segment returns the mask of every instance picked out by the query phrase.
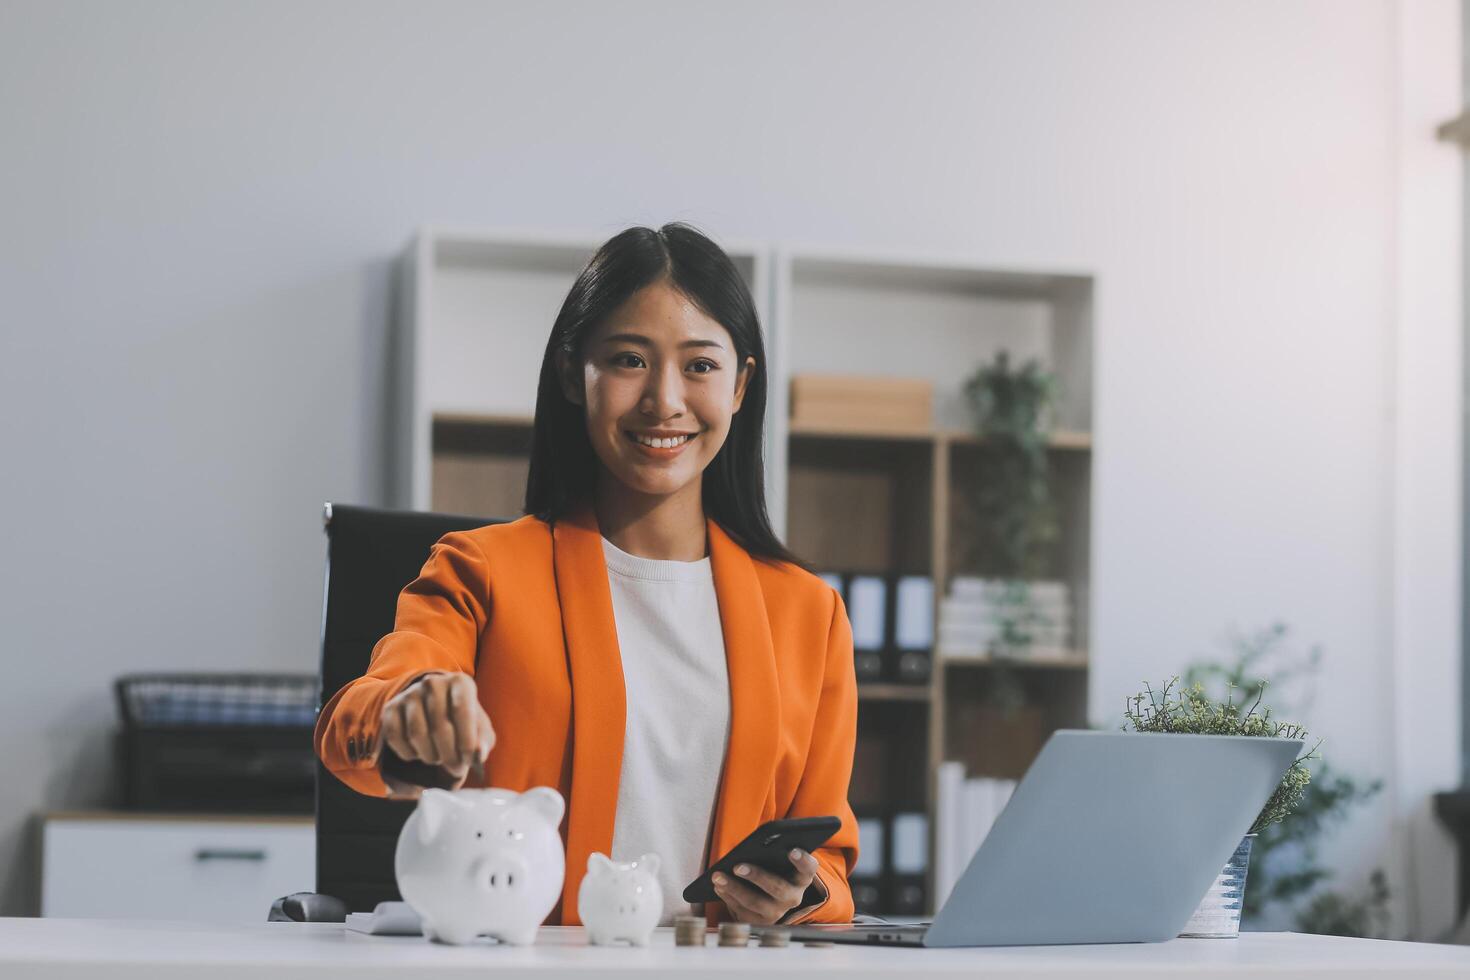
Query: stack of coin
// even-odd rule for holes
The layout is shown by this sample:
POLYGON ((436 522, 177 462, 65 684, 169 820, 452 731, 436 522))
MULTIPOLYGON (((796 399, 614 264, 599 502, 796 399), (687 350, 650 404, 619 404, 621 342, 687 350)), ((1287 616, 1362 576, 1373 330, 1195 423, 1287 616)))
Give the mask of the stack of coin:
POLYGON ((706 946, 706 921, 703 916, 687 915, 681 915, 675 917, 675 938, 677 946, 706 946))
POLYGON ((741 922, 722 922, 719 928, 719 947, 747 947, 751 933, 750 924, 741 922))
POLYGON ((762 929, 760 933, 760 947, 789 947, 791 934, 790 929, 782 926, 770 926, 762 929))

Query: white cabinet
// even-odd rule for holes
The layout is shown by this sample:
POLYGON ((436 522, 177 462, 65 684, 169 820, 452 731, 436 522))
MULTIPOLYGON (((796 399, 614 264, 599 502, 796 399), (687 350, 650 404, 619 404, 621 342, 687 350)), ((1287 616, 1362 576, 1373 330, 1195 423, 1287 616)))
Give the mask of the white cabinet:
POLYGON ((244 816, 232 817, 78 813, 46 815, 43 827, 42 915, 55 917, 184 919, 203 922, 236 923, 265 921, 272 902, 282 895, 315 888, 315 833, 312 818, 244 816))

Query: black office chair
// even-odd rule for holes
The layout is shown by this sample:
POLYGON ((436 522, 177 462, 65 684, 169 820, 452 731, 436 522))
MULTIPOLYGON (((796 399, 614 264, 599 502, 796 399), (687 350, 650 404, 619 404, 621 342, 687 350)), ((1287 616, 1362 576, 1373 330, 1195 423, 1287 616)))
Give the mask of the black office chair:
MULTIPOLYGON (((319 708, 347 682, 365 674, 374 645, 394 627, 398 593, 418 575, 432 547, 444 534, 505 521, 478 517, 402 511, 326 503, 323 518, 328 541, 322 627, 319 708)), ((318 762, 316 782, 316 892, 298 893, 276 900, 269 917, 273 921, 342 921, 348 911, 372 911, 380 901, 400 900, 394 876, 394 853, 399 832, 414 804, 365 796, 343 784, 318 762)))

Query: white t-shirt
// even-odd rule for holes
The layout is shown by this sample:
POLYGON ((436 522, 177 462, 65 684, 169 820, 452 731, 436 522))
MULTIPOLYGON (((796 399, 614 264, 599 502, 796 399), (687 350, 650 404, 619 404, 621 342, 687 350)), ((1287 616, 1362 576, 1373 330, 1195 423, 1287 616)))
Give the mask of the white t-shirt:
POLYGON ((660 855, 659 879, 665 899, 661 924, 671 924, 675 915, 689 913, 692 907, 681 899, 683 888, 704 870, 719 783, 729 736, 729 684, 723 635, 709 557, 691 562, 649 559, 624 552, 603 538, 626 694, 626 724, 611 856, 614 861, 632 861, 648 851, 660 855))

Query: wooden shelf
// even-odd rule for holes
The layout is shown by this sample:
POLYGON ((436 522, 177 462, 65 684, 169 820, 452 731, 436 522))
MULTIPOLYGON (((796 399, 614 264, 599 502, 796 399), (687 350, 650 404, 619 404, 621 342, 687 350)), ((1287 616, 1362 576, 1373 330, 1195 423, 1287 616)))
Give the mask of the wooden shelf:
POLYGON ((510 415, 458 412, 434 412, 433 422, 466 425, 477 425, 532 428, 534 423, 533 416, 510 415))
POLYGON ((936 430, 924 430, 902 427, 889 428, 869 426, 849 426, 824 423, 820 424, 806 423, 792 420, 789 424, 789 434, 794 437, 894 440, 901 440, 919 442, 931 441, 935 438, 936 430))
MULTIPOLYGON (((794 420, 789 423, 789 432, 792 437, 887 441, 934 442, 940 441, 963 445, 979 445, 982 441, 976 433, 958 429, 936 429, 888 428, 869 426, 849 426, 803 423, 794 420)), ((1050 434, 1049 447, 1056 450, 1090 451, 1092 447, 1092 433, 1080 431, 1059 430, 1050 434)))
POLYGON ((859 700, 880 701, 929 702, 932 697, 930 684, 906 684, 870 682, 858 684, 859 700))
MULTIPOLYGON (((1093 437, 1090 432, 1069 430, 1055 430, 1048 435, 1048 445, 1052 450, 1063 451, 1090 451, 1093 446, 1093 437)), ((983 440, 975 433, 962 430, 945 430, 940 433, 941 437, 950 443, 964 445, 980 445, 983 440)))
POLYGON ((1084 670, 1090 665, 1086 656, 1065 657, 1009 658, 986 656, 977 658, 955 657, 939 658, 938 662, 946 668, 976 668, 1009 667, 1020 669, 1061 669, 1084 670))

